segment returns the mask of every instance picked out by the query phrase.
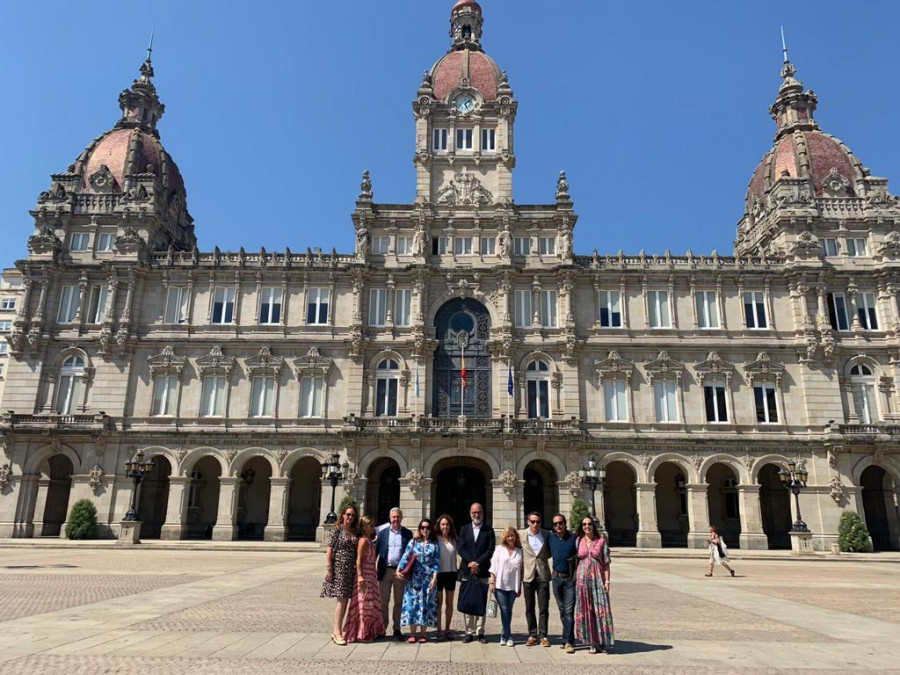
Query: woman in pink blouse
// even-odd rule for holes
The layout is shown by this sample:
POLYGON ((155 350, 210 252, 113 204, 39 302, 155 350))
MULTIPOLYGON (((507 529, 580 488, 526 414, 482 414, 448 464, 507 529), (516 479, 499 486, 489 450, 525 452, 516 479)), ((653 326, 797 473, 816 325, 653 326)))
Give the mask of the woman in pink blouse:
POLYGON ((492 558, 490 568, 490 584, 489 591, 495 594, 500 611, 502 627, 500 641, 500 646, 514 646, 511 634, 511 626, 512 610, 515 599, 521 595, 522 587, 524 560, 519 535, 516 529, 511 526, 505 529, 501 538, 501 544, 497 546, 492 558))

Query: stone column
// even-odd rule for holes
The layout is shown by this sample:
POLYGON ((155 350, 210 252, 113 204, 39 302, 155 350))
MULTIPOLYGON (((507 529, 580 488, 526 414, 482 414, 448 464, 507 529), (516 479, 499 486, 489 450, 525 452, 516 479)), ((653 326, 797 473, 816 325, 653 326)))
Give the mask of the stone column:
POLYGON ((661 536, 658 530, 656 507, 656 483, 635 483, 635 488, 637 492, 637 507, 639 526, 636 538, 636 545, 640 548, 661 548, 661 536))
POLYGON ((10 482, 0 502, 0 538, 25 538, 33 536, 32 514, 34 507, 34 497, 37 487, 39 476, 34 474, 16 475, 10 476, 10 482))
POLYGON ((702 549, 708 547, 708 529, 709 521, 708 498, 708 484, 689 484, 685 485, 687 492, 687 503, 689 524, 688 547, 702 549))
POLYGON ((186 530, 186 525, 185 521, 188 491, 190 483, 190 478, 185 476, 169 476, 169 490, 166 517, 161 529, 160 540, 179 540, 183 538, 186 530))
POLYGON ((264 533, 264 541, 284 541, 286 536, 286 521, 291 479, 287 477, 271 477, 270 482, 270 492, 269 497, 268 520, 264 533))
POLYGON ((762 527, 760 497, 760 486, 757 484, 737 485, 739 501, 741 532, 739 539, 741 550, 768 550, 768 541, 762 527))
POLYGON ((492 479, 492 503, 490 512, 484 504, 486 512, 485 516, 498 533, 509 524, 513 524, 519 529, 519 505, 522 481, 515 480, 515 484, 511 487, 503 484, 504 478, 492 479))
POLYGON ((32 522, 33 526, 31 537, 39 537, 43 535, 44 516, 50 484, 50 479, 45 477, 40 477, 37 481, 37 490, 34 513, 32 522))
POLYGON ((231 541, 237 538, 236 514, 237 508, 237 485, 239 478, 232 476, 224 476, 220 479, 220 487, 218 503, 217 520, 213 528, 212 541, 231 541))

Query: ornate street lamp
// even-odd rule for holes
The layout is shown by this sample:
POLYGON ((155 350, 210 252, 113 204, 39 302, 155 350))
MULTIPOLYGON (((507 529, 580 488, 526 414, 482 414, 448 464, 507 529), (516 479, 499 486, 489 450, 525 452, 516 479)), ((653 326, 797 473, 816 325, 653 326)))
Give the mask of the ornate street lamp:
POLYGON ((332 490, 330 510, 325 519, 325 524, 333 524, 337 521, 338 517, 335 511, 335 494, 338 483, 345 477, 341 470, 343 468, 345 472, 350 466, 345 462, 343 466, 339 463, 339 456, 337 452, 333 452, 329 461, 324 464, 322 468, 322 480, 330 482, 332 490))
POLYGON ((137 509, 137 501, 139 485, 152 471, 155 463, 151 460, 144 461, 144 457, 142 453, 138 452, 129 460, 125 464, 125 475, 133 480, 134 486, 130 508, 123 519, 126 521, 139 521, 139 516, 137 509))
POLYGON ((808 532, 809 530, 806 524, 802 519, 799 502, 799 494, 802 488, 807 486, 808 471, 802 468, 798 469, 796 463, 792 461, 788 463, 787 469, 781 468, 777 474, 783 485, 794 495, 797 513, 797 517, 792 528, 792 532, 808 532))
POLYGON ((598 521, 597 515, 595 493, 598 487, 602 488, 605 477, 605 468, 598 467, 596 457, 592 454, 588 459, 586 465, 579 470, 578 474, 582 485, 591 491, 591 504, 594 521, 598 521))

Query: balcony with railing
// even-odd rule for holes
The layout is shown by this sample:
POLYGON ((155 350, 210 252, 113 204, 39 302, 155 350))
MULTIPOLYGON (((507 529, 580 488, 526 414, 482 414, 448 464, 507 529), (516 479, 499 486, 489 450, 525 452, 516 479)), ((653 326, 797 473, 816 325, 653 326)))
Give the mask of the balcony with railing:
POLYGON ((567 419, 510 419, 505 416, 497 418, 453 417, 426 417, 422 416, 400 417, 359 417, 352 415, 344 419, 344 430, 348 432, 450 435, 467 434, 495 435, 504 433, 538 435, 582 435, 584 431, 580 420, 574 417, 567 419))
POLYGON ((109 428, 110 417, 103 411, 93 414, 24 414, 8 411, 0 415, 0 428, 11 430, 25 430, 34 429, 41 430, 62 429, 85 430, 97 431, 109 428))

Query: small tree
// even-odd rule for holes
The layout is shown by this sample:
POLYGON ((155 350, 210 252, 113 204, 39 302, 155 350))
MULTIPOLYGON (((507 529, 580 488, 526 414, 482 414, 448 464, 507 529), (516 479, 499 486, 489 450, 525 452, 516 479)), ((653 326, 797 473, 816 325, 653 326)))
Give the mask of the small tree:
POLYGON ((577 498, 573 501, 570 522, 572 530, 576 530, 578 526, 585 517, 592 517, 590 506, 583 499, 577 498))
POLYGON ((358 512, 357 501, 350 495, 346 495, 341 501, 337 510, 337 514, 340 515, 344 510, 348 506, 352 506, 356 507, 358 512))
POLYGON ((98 532, 98 525, 97 512, 93 502, 87 499, 81 499, 74 504, 70 512, 66 526, 66 535, 68 539, 93 539, 97 538, 98 532))
POLYGON ((845 511, 841 516, 838 531, 838 540, 841 552, 866 552, 870 551, 870 535, 861 517, 854 511, 845 511))

